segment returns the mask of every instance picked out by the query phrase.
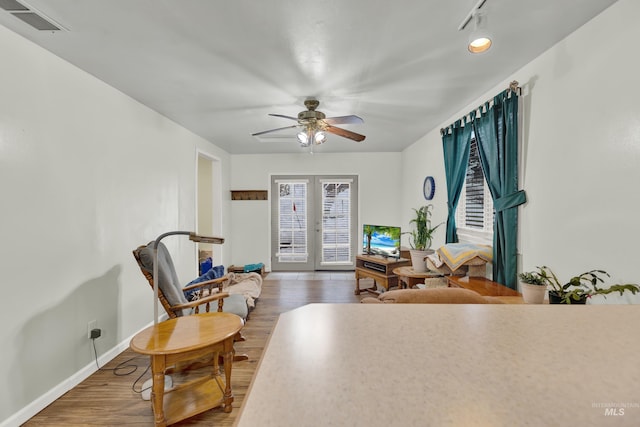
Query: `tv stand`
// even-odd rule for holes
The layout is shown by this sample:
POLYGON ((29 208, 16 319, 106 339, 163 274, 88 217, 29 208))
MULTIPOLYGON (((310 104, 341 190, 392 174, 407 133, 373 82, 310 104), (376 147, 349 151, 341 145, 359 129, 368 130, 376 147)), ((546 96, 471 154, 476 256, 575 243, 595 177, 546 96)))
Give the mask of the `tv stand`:
POLYGON ((374 281, 374 287, 361 290, 378 294, 377 285, 379 285, 388 291, 390 287, 398 287, 398 277, 393 273, 393 269, 398 267, 411 265, 411 260, 403 258, 396 259, 377 255, 358 255, 356 258, 356 265, 355 272, 356 278, 355 295, 359 295, 361 291, 359 284, 360 278, 372 278, 374 281))

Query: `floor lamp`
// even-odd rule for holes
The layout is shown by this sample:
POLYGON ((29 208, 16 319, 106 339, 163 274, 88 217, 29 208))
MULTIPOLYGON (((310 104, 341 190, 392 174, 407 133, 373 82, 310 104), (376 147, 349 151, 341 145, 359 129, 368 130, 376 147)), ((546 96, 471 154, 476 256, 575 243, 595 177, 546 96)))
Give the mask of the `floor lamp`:
POLYGON ((159 287, 158 278, 158 257, 157 248, 160 241, 167 236, 176 235, 188 235, 190 240, 196 243, 223 244, 224 242, 224 238, 218 237, 198 236, 194 232, 182 231, 171 231, 162 234, 156 238, 153 244, 153 268, 154 312, 154 325, 158 323, 158 285, 159 287))

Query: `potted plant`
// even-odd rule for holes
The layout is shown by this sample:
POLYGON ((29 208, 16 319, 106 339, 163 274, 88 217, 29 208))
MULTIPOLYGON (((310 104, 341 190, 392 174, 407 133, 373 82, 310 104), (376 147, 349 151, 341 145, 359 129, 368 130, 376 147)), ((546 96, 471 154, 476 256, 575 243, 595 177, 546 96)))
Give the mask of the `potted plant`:
POLYGON ((434 231, 443 223, 441 223, 432 228, 431 219, 433 205, 429 204, 418 209, 414 208, 415 216, 409 223, 414 225, 414 230, 404 233, 410 235, 409 243, 412 250, 410 250, 413 270, 416 272, 426 272, 426 267, 425 258, 434 251, 430 249, 434 231))
POLYGON ((523 299, 526 304, 543 304, 544 299, 547 288, 547 280, 538 273, 534 271, 535 272, 524 272, 519 274, 521 285, 523 299))
POLYGON ((550 268, 546 266, 538 267, 538 274, 550 285, 549 296, 550 303, 579 304, 585 304, 587 299, 594 295, 606 295, 614 292, 618 292, 622 295, 624 291, 630 291, 635 295, 640 289, 639 285, 634 284, 618 284, 603 288, 599 286, 604 283, 604 277, 611 277, 606 271, 600 270, 592 270, 573 277, 566 284, 561 284, 557 277, 550 268))

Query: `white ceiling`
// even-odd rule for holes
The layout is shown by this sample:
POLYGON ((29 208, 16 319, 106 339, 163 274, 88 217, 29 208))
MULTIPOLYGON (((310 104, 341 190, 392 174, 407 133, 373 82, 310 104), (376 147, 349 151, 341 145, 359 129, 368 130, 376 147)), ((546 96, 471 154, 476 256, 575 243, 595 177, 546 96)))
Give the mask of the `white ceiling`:
POLYGON ((341 126, 368 137, 361 144, 332 134, 315 152, 399 152, 501 81, 511 76, 514 72, 616 1, 611 0, 487 0, 483 8, 487 13, 489 31, 493 34, 494 44, 488 53, 473 56, 465 49, 470 28, 460 32, 457 28, 478 0, 71 0, 18 0, 67 28, 61 32, 39 32, 1 9, 0 23, 88 72, 232 154, 301 152, 292 130, 257 138, 250 134, 296 123, 266 114, 271 113, 296 116, 307 97, 316 97, 327 117, 354 114, 364 118, 365 124, 341 126))

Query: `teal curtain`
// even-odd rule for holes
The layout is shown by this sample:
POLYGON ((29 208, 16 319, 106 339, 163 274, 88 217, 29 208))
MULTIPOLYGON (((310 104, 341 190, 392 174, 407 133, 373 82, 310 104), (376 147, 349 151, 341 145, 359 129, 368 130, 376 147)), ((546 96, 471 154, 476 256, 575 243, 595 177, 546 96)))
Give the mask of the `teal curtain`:
POLYGON ((442 138, 444 158, 445 173, 447 186, 448 208, 448 215, 446 227, 446 243, 454 243, 458 242, 457 231, 455 216, 456 210, 465 179, 470 149, 470 143, 472 131, 472 124, 466 124, 466 116, 465 119, 465 126, 462 126, 462 121, 458 120, 448 128, 442 130, 442 138))
POLYGON ((508 89, 493 98, 493 106, 487 103, 473 122, 481 163, 494 203, 495 214, 493 252, 493 280, 513 289, 517 287, 517 250, 518 206, 526 201, 526 192, 519 190, 518 175, 518 97, 516 93, 508 89))

